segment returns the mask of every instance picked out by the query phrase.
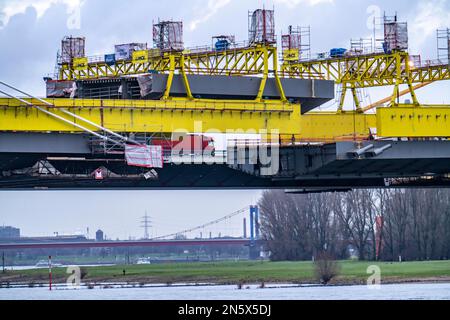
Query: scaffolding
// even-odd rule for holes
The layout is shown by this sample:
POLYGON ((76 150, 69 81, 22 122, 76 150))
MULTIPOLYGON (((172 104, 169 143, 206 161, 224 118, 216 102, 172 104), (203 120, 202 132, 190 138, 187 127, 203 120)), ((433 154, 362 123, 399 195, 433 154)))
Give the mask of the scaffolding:
POLYGON ((183 33, 183 23, 180 21, 159 21, 158 23, 153 25, 153 44, 155 49, 159 49, 161 52, 182 51, 184 50, 183 33))
POLYGON ((422 67, 422 60, 421 55, 410 55, 409 57, 409 61, 408 63, 411 70, 422 67))
POLYGON ((72 63, 73 58, 80 58, 85 57, 85 37, 64 37, 61 44, 61 53, 59 57, 58 57, 60 64, 67 63, 72 63))
POLYGON ((282 35, 282 41, 283 61, 290 62, 296 62, 304 60, 311 60, 310 30, 310 26, 306 27, 298 27, 289 26, 289 30, 288 34, 282 35))
POLYGON ((448 28, 446 29, 437 30, 437 45, 438 59, 441 64, 450 64, 450 29, 448 28))
POLYGON ((406 22, 398 22, 397 15, 393 16, 388 16, 384 15, 384 49, 385 53, 391 53, 397 51, 408 51, 408 26, 406 22))
POLYGON ((249 41, 251 45, 256 44, 272 44, 276 43, 275 24, 274 14, 274 10, 258 9, 253 12, 249 12, 249 41))
POLYGON ((373 39, 369 38, 362 38, 358 39, 351 39, 350 42, 350 50, 349 54, 354 55, 358 55, 369 54, 374 52, 373 41, 373 39))

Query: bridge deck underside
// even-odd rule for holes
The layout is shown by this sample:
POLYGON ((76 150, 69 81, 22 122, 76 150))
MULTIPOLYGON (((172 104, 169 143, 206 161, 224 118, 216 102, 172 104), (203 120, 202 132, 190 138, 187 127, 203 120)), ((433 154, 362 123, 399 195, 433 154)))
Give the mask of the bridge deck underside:
POLYGON ((319 190, 338 191, 342 189, 363 188, 410 187, 450 187, 450 179, 443 177, 439 177, 432 179, 406 178, 396 178, 391 182, 381 177, 360 175, 359 177, 341 177, 337 176, 315 177, 275 179, 256 177, 237 172, 227 168, 213 170, 210 166, 187 170, 191 172, 189 177, 183 174, 186 170, 177 172, 166 168, 157 181, 147 181, 143 179, 117 178, 112 178, 102 181, 95 181, 92 177, 86 178, 54 177, 45 176, 39 177, 22 176, 4 177, 0 178, 0 190, 251 190, 268 189, 319 190))
POLYGON ((95 155, 89 152, 88 142, 83 135, 71 135, 15 134, 0 134, 0 189, 187 189, 219 189, 328 188, 388 187, 387 179, 403 179, 403 186, 445 186, 450 185, 448 178, 450 171, 450 141, 405 141, 401 142, 383 141, 358 143, 344 142, 312 146, 289 146, 280 149, 280 170, 271 176, 261 176, 262 164, 168 164, 162 169, 155 169, 157 176, 146 180, 144 175, 149 169, 130 167, 125 163, 123 155, 95 155), (60 175, 44 174, 31 169, 38 161, 47 161, 60 175), (356 150, 373 145, 372 151, 386 148, 377 155, 366 153, 355 155, 356 150), (95 180, 92 172, 101 167, 107 168, 107 173, 103 180, 95 180), (14 140, 9 139, 13 135, 14 140))

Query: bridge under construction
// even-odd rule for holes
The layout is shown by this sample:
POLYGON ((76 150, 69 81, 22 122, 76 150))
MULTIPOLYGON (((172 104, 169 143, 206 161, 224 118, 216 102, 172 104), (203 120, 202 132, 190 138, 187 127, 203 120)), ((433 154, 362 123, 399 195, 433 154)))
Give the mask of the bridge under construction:
POLYGON ((249 40, 243 43, 236 42, 234 36, 222 35, 214 37, 213 47, 183 48, 183 22, 161 21, 153 26, 153 47, 137 43, 115 46, 115 53, 92 57, 85 53, 85 38, 63 38, 55 75, 46 78, 47 96, 40 99, 6 82, 0 82, 0 141, 0 189, 216 189, 283 188, 306 192, 329 190, 346 190, 359 187, 387 187, 450 186, 450 105, 427 105, 418 100, 416 90, 450 79, 450 30, 437 30, 438 59, 433 61, 409 54, 407 24, 398 21, 397 17, 382 17, 383 41, 352 40, 350 49, 336 48, 312 58, 309 45, 310 27, 291 28, 281 38, 282 49, 278 51, 274 10, 259 9, 249 14, 249 40), (203 140, 211 134, 258 134, 256 141, 244 138, 227 141, 226 151, 200 145, 186 147, 181 141, 203 140), (364 106, 360 91, 376 87, 393 88, 391 96, 364 106), (335 99, 337 106, 336 111, 317 111, 319 107, 335 99), (350 91, 353 108, 350 112, 344 107, 350 91), (412 98, 401 104, 400 98, 406 95, 412 98))

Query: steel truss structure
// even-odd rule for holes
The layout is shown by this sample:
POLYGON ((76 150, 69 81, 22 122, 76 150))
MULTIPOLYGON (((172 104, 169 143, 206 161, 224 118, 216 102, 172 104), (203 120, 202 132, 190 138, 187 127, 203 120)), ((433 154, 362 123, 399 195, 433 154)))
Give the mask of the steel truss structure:
POLYGON ((409 91, 411 93, 414 105, 420 106, 415 94, 413 84, 419 84, 428 83, 450 79, 450 72, 448 64, 433 64, 415 65, 410 55, 406 52, 399 51, 390 54, 378 53, 366 55, 347 56, 339 58, 335 58, 319 60, 304 61, 296 63, 284 63, 281 68, 283 76, 295 77, 305 79, 316 79, 333 80, 338 84, 342 85, 343 89, 340 98, 339 111, 342 111, 347 90, 351 90, 354 97, 357 110, 361 112, 363 111, 359 100, 356 93, 357 89, 374 87, 389 86, 394 86, 394 91, 391 100, 391 105, 397 105, 397 99, 399 95, 399 85, 408 85, 409 91))
POLYGON ((230 76, 261 75, 263 78, 257 99, 261 101, 267 78, 271 75, 276 78, 279 92, 282 101, 287 101, 279 78, 277 54, 277 47, 269 45, 258 45, 239 49, 235 49, 220 51, 210 51, 191 53, 170 52, 160 55, 157 50, 149 50, 146 58, 138 61, 134 60, 128 60, 118 61, 113 65, 109 65, 105 62, 95 62, 83 64, 81 67, 75 67, 71 64, 63 64, 60 70, 59 80, 85 80, 145 74, 157 72, 170 74, 166 92, 164 99, 169 98, 170 88, 174 73, 183 75, 188 94, 188 98, 192 99, 189 83, 186 77, 187 74, 206 75, 226 75, 230 76))
MULTIPOLYGON (((313 60, 285 59, 280 66, 273 30, 274 24, 272 11, 257 11, 250 30, 256 32, 256 40, 250 37, 250 44, 217 50, 213 48, 184 50, 160 46, 154 49, 132 51, 129 59, 109 61, 105 58, 73 57, 71 62, 61 62, 58 80, 65 81, 107 79, 156 73, 168 75, 161 100, 54 99, 46 102, 23 99, 0 99, 0 131, 79 132, 77 116, 114 132, 125 133, 170 133, 180 128, 193 132, 217 131, 222 132, 235 129, 278 130, 283 138, 299 141, 330 141, 368 139, 375 133, 380 137, 430 138, 435 137, 450 137, 450 108, 446 106, 425 106, 420 104, 415 93, 417 89, 434 82, 450 79, 449 65, 444 63, 422 63, 404 51, 407 41, 404 37, 406 26, 398 29, 397 19, 384 22, 391 25, 394 38, 385 36, 385 40, 391 40, 390 50, 363 55, 364 40, 357 42, 354 49, 341 56, 313 60), (281 77, 316 80, 331 80, 342 87, 338 112, 328 113, 309 113, 302 115, 300 104, 287 100, 281 77), (236 77, 253 76, 261 79, 255 100, 201 99, 193 95, 187 75, 231 76, 236 77), (367 110, 378 107, 380 103, 364 108, 358 96, 359 88, 394 86, 392 97, 382 103, 390 103, 391 108, 379 109, 377 115, 363 113, 367 110), (176 75, 181 77, 187 94, 183 98, 171 96, 171 89, 176 75), (274 78, 278 95, 275 100, 263 99, 269 78, 274 78), (343 112, 344 103, 348 89, 352 93, 357 112, 343 112), (400 96, 408 93, 412 95, 412 105, 401 105, 398 100, 400 96), (200 131, 193 126, 197 122, 202 122, 204 126, 200 131), (400 85, 408 85, 408 90, 400 92, 400 85), (399 34, 404 41, 397 44, 399 34), (270 16, 269 22, 265 21, 266 13, 270 16), (69 110, 71 114, 63 113, 62 109, 69 110), (262 20, 257 17, 261 13, 262 20)), ((290 35, 297 34, 297 43, 292 43, 291 39, 283 46, 289 50, 293 47, 301 51, 301 30, 290 30, 290 35)), ((181 24, 177 23, 179 31, 171 41, 165 32, 160 41, 181 43, 181 24)), ((311 99, 317 98, 313 80, 311 99)), ((98 129, 87 124, 86 129, 94 132, 98 129)))

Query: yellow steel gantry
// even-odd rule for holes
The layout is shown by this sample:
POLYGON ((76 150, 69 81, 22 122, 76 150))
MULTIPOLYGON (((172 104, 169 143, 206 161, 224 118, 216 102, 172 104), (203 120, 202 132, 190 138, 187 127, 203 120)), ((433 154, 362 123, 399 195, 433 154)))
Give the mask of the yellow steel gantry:
MULTIPOLYGON (((113 66, 102 62, 89 62, 87 58, 74 59, 71 64, 62 65, 58 80, 95 79, 159 72, 169 74, 166 89, 162 100, 106 100, 84 99, 47 99, 50 105, 28 98, 29 103, 45 109, 45 113, 13 98, 0 98, 0 131, 63 132, 81 132, 69 122, 77 123, 77 118, 60 111, 68 110, 75 115, 115 132, 128 133, 170 133, 182 129, 188 132, 225 133, 230 131, 247 132, 258 130, 277 131, 283 139, 318 142, 345 140, 368 139, 372 133, 380 137, 402 137, 417 138, 450 137, 450 108, 442 106, 420 106, 414 93, 414 84, 421 84, 450 79, 449 65, 444 65, 415 68, 411 63, 407 52, 365 55, 300 62, 285 62, 279 71, 277 50, 275 46, 259 44, 248 48, 202 52, 179 52, 161 53, 154 50, 134 52, 131 61, 117 61, 113 66), (377 114, 365 114, 360 106, 358 112, 311 112, 301 116, 301 106, 287 101, 281 83, 280 76, 296 78, 333 80, 344 88, 341 98, 341 111, 346 90, 350 89, 357 101, 356 89, 394 85, 394 93, 391 99, 391 108, 377 108, 377 114), (262 79, 256 101, 196 99, 192 96, 187 74, 240 76, 256 75, 262 79), (174 74, 181 74, 187 91, 187 98, 169 97, 174 74), (270 76, 275 77, 281 100, 263 100, 263 94, 266 82, 270 76), (399 105, 394 102, 399 93, 399 86, 403 84, 408 85, 413 97, 413 105, 399 105), (57 121, 62 118, 68 121, 57 121)), ((86 126, 90 130, 96 131, 96 127, 86 126)))
POLYGON ((415 66, 410 56, 407 52, 398 51, 390 54, 378 53, 366 55, 351 55, 327 59, 321 59, 308 61, 292 62, 287 61, 282 65, 281 70, 284 76, 306 79, 317 79, 332 80, 342 87, 339 106, 339 111, 342 111, 347 90, 351 90, 357 110, 361 112, 365 111, 361 108, 356 92, 357 89, 364 88, 386 86, 394 86, 394 91, 391 98, 391 105, 396 105, 396 100, 399 95, 399 85, 407 85, 412 97, 413 103, 416 107, 420 105, 415 94, 414 84, 421 84, 450 79, 450 72, 448 64, 421 66, 415 66))
POLYGON ((89 62, 89 58, 76 58, 70 63, 62 63, 59 74, 59 80, 86 80, 144 74, 154 72, 167 73, 169 77, 163 99, 168 99, 174 74, 178 73, 182 75, 188 98, 193 99, 187 76, 188 74, 205 75, 224 75, 228 76, 261 75, 262 81, 257 96, 257 100, 261 101, 266 82, 271 73, 275 78, 282 102, 287 101, 282 87, 278 69, 277 48, 271 45, 258 44, 254 46, 220 51, 184 52, 161 52, 155 49, 138 51, 133 52, 133 59, 116 61, 112 66, 103 61, 89 62))
POLYGON ((412 60, 407 52, 399 51, 388 54, 378 53, 363 55, 350 55, 343 57, 305 61, 286 60, 278 71, 277 47, 270 45, 261 44, 256 46, 221 51, 183 52, 168 52, 162 53, 154 49, 133 52, 133 59, 118 61, 113 65, 109 65, 105 62, 88 62, 88 58, 78 58, 61 66, 59 80, 83 80, 143 74, 151 72, 169 73, 169 81, 163 98, 168 99, 174 73, 182 74, 189 100, 193 98, 187 78, 187 74, 240 76, 249 75, 256 75, 263 76, 257 100, 261 100, 267 78, 272 74, 276 79, 282 102, 286 100, 279 76, 295 78, 332 80, 342 87, 339 102, 338 112, 342 112, 347 91, 351 91, 357 112, 364 112, 357 94, 357 89, 364 88, 386 86, 394 86, 394 91, 390 99, 391 105, 397 105, 396 99, 400 96, 399 86, 404 84, 408 86, 408 91, 411 95, 413 104, 419 106, 419 102, 416 96, 414 84, 421 84, 450 79, 449 64, 422 66, 415 66, 412 60))
POLYGON ((157 72, 168 73, 173 67, 177 70, 183 70, 188 74, 211 75, 256 75, 263 74, 266 66, 271 63, 277 67, 277 48, 269 45, 255 45, 255 46, 218 51, 216 50, 196 52, 191 52, 187 50, 184 52, 161 52, 155 49, 134 52, 131 60, 120 60, 111 65, 108 64, 104 61, 94 61, 90 62, 88 57, 73 59, 72 63, 63 63, 60 69, 59 80, 84 80, 142 74, 152 72, 157 72))

